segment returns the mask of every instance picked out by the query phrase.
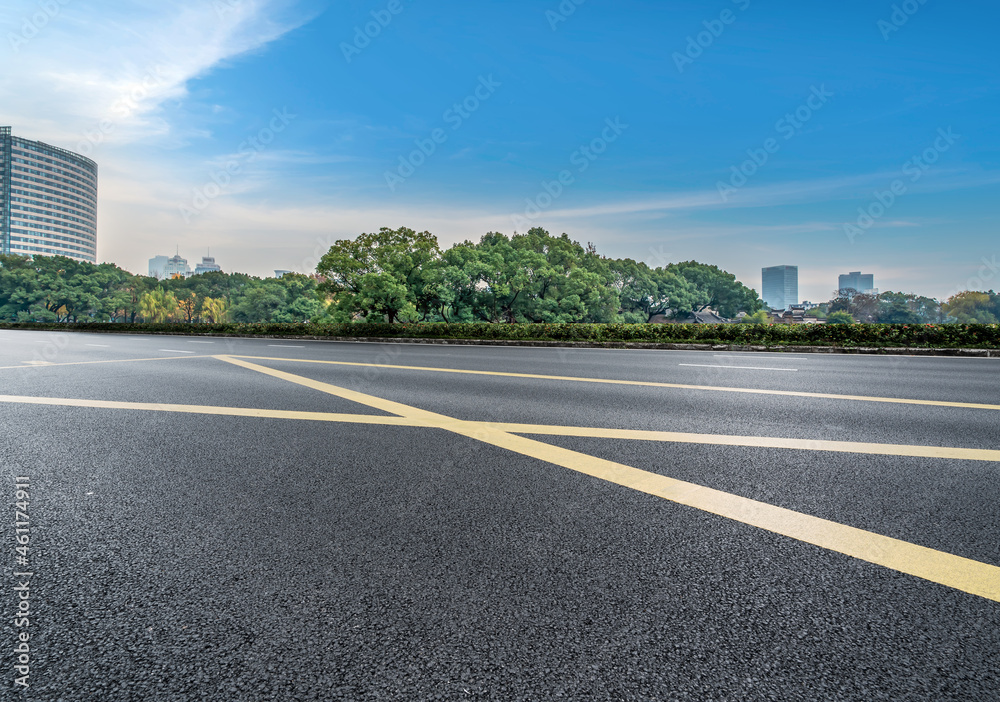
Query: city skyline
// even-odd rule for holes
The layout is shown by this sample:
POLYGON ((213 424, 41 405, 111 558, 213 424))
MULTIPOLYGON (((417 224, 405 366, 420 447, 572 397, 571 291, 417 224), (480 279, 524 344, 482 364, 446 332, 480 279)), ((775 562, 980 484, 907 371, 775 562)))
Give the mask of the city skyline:
POLYGON ((346 3, 230 0, 216 3, 61 5, 43 24, 32 20, 38 4, 18 1, 3 19, 10 70, 0 79, 5 95, 0 121, 25 137, 83 154, 101 164, 98 258, 140 272, 159 241, 177 241, 187 249, 209 239, 228 268, 266 277, 275 268, 309 272, 330 243, 388 226, 430 230, 445 246, 495 230, 510 234, 533 225, 595 245, 604 253, 658 264, 693 259, 718 265, 758 289, 760 268, 793 259, 800 264, 800 294, 804 299, 828 300, 837 274, 860 269, 875 275, 881 288, 942 298, 967 287, 996 288, 995 202, 1000 184, 994 137, 997 78, 991 70, 990 4, 923 5, 903 22, 894 22, 892 7, 856 2, 789 13, 745 0, 708 8, 690 3, 506 3, 470 7, 447 1, 432 9, 408 2, 346 3))

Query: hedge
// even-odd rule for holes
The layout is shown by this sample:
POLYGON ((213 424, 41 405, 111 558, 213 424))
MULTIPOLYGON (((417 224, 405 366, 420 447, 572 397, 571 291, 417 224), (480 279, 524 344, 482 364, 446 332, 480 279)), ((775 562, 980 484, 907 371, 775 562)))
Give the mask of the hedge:
POLYGON ((208 334, 242 336, 286 336, 514 340, 674 343, 699 343, 772 346, 793 345, 856 347, 972 348, 1000 348, 1000 325, 968 324, 889 325, 885 324, 821 325, 581 324, 391 324, 377 323, 321 324, 236 323, 216 324, 153 323, 82 323, 71 324, 29 323, 0 323, 0 329, 65 330, 128 333, 208 334))

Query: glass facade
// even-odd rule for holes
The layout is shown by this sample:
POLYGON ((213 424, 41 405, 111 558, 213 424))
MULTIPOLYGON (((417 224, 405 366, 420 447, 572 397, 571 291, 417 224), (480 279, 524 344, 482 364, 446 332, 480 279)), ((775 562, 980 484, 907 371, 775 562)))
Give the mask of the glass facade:
POLYGON ((854 292, 867 294, 875 290, 873 274, 863 274, 859 271, 839 276, 838 291, 844 291, 853 290, 854 292))
POLYGON ((762 269, 762 298, 770 308, 782 310, 798 304, 798 271, 797 266, 776 266, 762 269))
POLYGON ((96 163, 80 155, 42 143, 13 136, 10 127, 0 127, 0 249, 4 253, 27 255, 61 255, 83 261, 97 263, 97 193, 98 171, 96 163))

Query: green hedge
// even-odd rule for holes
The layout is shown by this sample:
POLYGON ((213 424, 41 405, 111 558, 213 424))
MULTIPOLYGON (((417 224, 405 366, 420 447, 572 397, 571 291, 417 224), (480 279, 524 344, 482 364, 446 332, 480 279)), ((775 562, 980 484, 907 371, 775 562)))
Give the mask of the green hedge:
POLYGON ((1000 348, 1000 325, 975 324, 909 325, 862 324, 846 325, 741 325, 579 324, 376 324, 364 323, 342 324, 201 324, 191 325, 178 323, 140 324, 80 323, 70 325, 35 323, 0 323, 0 329, 72 330, 129 333, 156 333, 219 334, 245 336, 268 335, 344 337, 471 339, 678 343, 706 343, 752 345, 826 345, 852 347, 1000 348))

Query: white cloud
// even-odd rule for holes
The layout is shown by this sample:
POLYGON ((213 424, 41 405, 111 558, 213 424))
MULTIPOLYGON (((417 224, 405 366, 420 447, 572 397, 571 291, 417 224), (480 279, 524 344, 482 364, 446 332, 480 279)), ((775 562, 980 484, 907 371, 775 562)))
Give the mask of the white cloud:
POLYGON ((40 22, 42 5, 31 0, 5 5, 0 30, 6 41, 0 47, 5 68, 0 77, 0 94, 13 97, 0 105, 0 123, 14 125, 15 131, 35 139, 74 148, 89 137, 99 151, 107 144, 119 145, 171 135, 171 126, 159 115, 159 109, 166 101, 182 99, 187 93, 187 84, 228 60, 269 44, 308 18, 289 16, 289 0, 165 0, 161 2, 101 2, 99 7, 80 0, 52 0, 58 12, 50 12, 44 24, 40 22))

